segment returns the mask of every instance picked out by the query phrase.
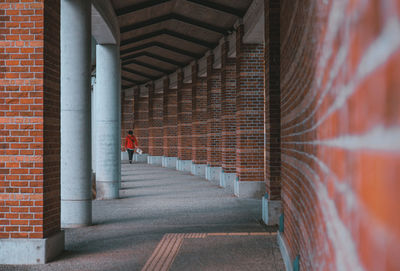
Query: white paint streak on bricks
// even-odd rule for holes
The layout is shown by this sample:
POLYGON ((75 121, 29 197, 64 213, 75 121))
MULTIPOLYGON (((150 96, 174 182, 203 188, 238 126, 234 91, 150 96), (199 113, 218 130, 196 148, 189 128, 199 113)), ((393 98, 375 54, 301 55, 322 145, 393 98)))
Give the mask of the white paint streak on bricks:
MULTIPOLYGON (((356 90, 356 86, 360 84, 368 75, 387 62, 391 55, 398 51, 400 48, 400 22, 396 19, 391 19, 386 25, 380 37, 371 45, 362 59, 354 78, 350 83, 334 89, 337 93, 336 98, 334 102, 323 116, 319 118, 315 125, 310 128, 297 133, 293 133, 282 137, 297 136, 316 130, 320 126, 335 112, 345 105, 349 97, 353 95, 356 90)), ((326 95, 322 95, 314 111, 317 111, 326 95)), ((288 127, 284 130, 296 127, 307 121, 314 113, 312 114, 301 123, 298 123, 292 127, 288 127)), ((345 43, 341 46, 345 47, 345 43)), ((328 92, 327 90, 324 94, 328 92)))
MULTIPOLYGON (((283 158, 285 162, 296 168, 306 176, 306 180, 315 188, 315 192, 319 204, 316 205, 323 209, 321 213, 323 217, 327 236, 335 251, 335 256, 336 270, 350 270, 359 271, 364 270, 359 260, 357 251, 355 247, 355 244, 349 230, 340 218, 336 208, 335 203, 329 196, 326 186, 322 182, 318 174, 306 163, 293 157, 283 154, 283 158)), ((305 254, 309 256, 309 253, 305 254)))

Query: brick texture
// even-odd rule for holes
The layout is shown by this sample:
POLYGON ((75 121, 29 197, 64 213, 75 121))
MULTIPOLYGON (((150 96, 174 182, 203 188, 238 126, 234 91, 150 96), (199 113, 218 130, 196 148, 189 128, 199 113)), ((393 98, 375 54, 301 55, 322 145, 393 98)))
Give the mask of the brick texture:
POLYGON ((208 133, 207 138, 207 165, 214 167, 221 167, 221 100, 221 69, 213 69, 214 60, 214 56, 210 54, 207 58, 207 109, 208 113, 207 130, 208 133))
POLYGON ((177 133, 178 128, 177 123, 177 89, 169 89, 169 78, 164 79, 163 86, 164 87, 163 94, 163 155, 167 157, 177 157, 178 155, 177 144, 178 146, 177 133))
POLYGON ((154 84, 149 87, 149 154, 152 156, 162 156, 163 154, 163 97, 163 93, 155 93, 154 84))
POLYGON ((221 154, 222 168, 225 173, 236 173, 236 59, 228 57, 229 46, 229 42, 222 43, 221 62, 221 123, 221 154))
POLYGON ((139 127, 139 107, 140 93, 140 89, 137 87, 136 86, 133 90, 133 125, 134 133, 137 137, 137 130, 139 127))
POLYGON ((58 1, 0 1, 0 8, 0 122, 0 238, 44 238, 60 231, 60 87, 60 59, 59 40, 60 14, 58 1))
MULTIPOLYGON (((144 153, 148 154, 149 150, 149 109, 149 101, 148 103, 149 97, 147 93, 146 96, 142 96, 141 90, 137 89, 138 94, 134 97, 138 100, 137 105, 137 111, 135 108, 135 112, 137 112, 137 119, 135 116, 135 129, 134 133, 137 138, 139 147, 144 153)), ((136 106, 136 101, 135 104, 136 106)))
POLYGON ((264 71, 264 45, 260 44, 244 44, 242 40, 244 28, 243 25, 238 27, 236 36, 237 38, 236 51, 237 49, 236 68, 237 96, 237 110, 236 114, 237 124, 237 153, 236 168, 239 181, 264 181, 264 71))
POLYGON ((121 146, 125 146, 125 140, 129 130, 133 130, 134 126, 134 93, 132 89, 127 90, 127 89, 121 93, 121 142, 121 146))
POLYGON ((207 110, 207 77, 198 77, 198 64, 192 66, 192 115, 193 119, 192 126, 192 161, 196 164, 207 164, 207 121, 208 117, 207 110))
POLYGON ((350 1, 282 0, 281 5, 281 112, 282 156, 282 196, 285 219, 284 239, 288 245, 291 259, 300 254, 300 270, 400 270, 400 216, 398 199, 400 168, 400 88, 400 8, 399 1, 393 0, 350 1))
POLYGON ((183 83, 183 72, 178 72, 178 84, 177 95, 178 129, 178 158, 181 160, 192 160, 192 85, 190 84, 183 83))
POLYGON ((265 25, 265 45, 266 43, 265 58, 266 67, 265 74, 265 126, 264 124, 265 132, 265 178, 267 186, 266 191, 270 200, 281 200, 281 160, 280 125, 280 64, 280 0, 268 0, 265 5, 266 17, 268 21, 265 25))

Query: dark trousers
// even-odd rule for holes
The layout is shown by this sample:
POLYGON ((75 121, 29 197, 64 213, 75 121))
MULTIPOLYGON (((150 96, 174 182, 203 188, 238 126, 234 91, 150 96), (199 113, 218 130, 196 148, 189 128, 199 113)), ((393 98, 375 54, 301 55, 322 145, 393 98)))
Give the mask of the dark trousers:
POLYGON ((130 163, 131 162, 133 157, 134 151, 135 150, 127 149, 128 154, 129 158, 130 163))

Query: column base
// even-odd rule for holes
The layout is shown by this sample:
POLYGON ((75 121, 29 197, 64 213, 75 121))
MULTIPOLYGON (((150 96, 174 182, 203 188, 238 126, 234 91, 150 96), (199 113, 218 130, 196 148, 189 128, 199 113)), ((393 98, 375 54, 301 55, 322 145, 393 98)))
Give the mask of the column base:
POLYGON ((135 153, 133 157, 133 161, 135 162, 142 163, 147 163, 147 160, 148 154, 139 154, 135 153))
POLYGON ((265 193, 265 182, 261 181, 239 181, 237 177, 234 184, 234 195, 240 198, 256 198, 258 199, 262 197, 265 193))
POLYGON ((236 178, 237 178, 236 173, 226 173, 222 171, 220 177, 220 181, 219 185, 224 188, 228 191, 232 193, 234 192, 234 185, 236 178))
POLYGON ((13 265, 20 265, 24 264, 28 265, 35 264, 42 264, 46 263, 50 261, 60 254, 61 254, 64 249, 64 243, 65 239, 64 234, 64 230, 59 232, 47 238, 41 239, 0 239, 0 245, 1 249, 0 256, 0 264, 13 265))
POLYGON ((262 218, 265 224, 273 226, 274 225, 278 225, 279 223, 279 218, 282 212, 282 202, 279 200, 269 200, 268 198, 268 194, 266 194, 262 199, 262 218))
POLYGON ((174 169, 176 169, 177 158, 175 157, 169 157, 163 156, 162 159, 162 167, 174 169))
POLYGON ((65 200, 61 199, 61 228, 76 228, 88 226, 92 224, 92 199, 86 200, 65 200))
POLYGON ((287 247, 282 235, 282 233, 278 232, 277 239, 280 250, 285 266, 286 271, 290 271, 294 270, 292 266, 292 262, 291 262, 287 247))
POLYGON ((105 182, 99 181, 97 182, 96 183, 96 188, 97 192, 96 197, 98 200, 103 200, 118 199, 119 197, 119 182, 105 182))
POLYGON ((204 164, 198 164, 192 163, 191 168, 191 174, 195 175, 196 176, 205 177, 205 171, 206 165, 204 164))
POLYGON ((164 157, 160 156, 152 156, 148 155, 147 159, 147 163, 153 165, 160 165, 161 167, 162 163, 162 158, 164 157))
POLYGON ((128 161, 129 159, 128 152, 124 151, 126 152, 121 152, 121 161, 128 161))
POLYGON ((192 162, 191 160, 183 160, 177 159, 176 164, 176 170, 185 172, 189 172, 189 173, 191 172, 191 168, 192 162))
POLYGON ((222 170, 222 167, 214 167, 207 165, 206 167, 205 176, 207 180, 217 185, 221 184, 220 183, 220 178, 222 170))

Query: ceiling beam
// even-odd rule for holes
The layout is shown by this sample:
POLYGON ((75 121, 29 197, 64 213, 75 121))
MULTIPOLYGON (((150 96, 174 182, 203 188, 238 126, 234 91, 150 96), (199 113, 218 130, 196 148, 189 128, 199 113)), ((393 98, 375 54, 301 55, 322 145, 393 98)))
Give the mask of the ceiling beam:
POLYGON ((232 15, 239 17, 243 17, 245 14, 245 12, 241 10, 231 7, 217 3, 211 1, 205 0, 186 0, 186 1, 194 3, 219 11, 232 15))
POLYGON ((134 59, 141 56, 145 56, 161 61, 175 66, 182 67, 187 63, 180 62, 173 59, 172 59, 155 54, 148 52, 139 52, 139 53, 131 55, 126 56, 121 58, 121 59, 123 62, 124 63, 129 60, 134 59))
POLYGON ((123 33, 142 28, 148 26, 163 22, 170 20, 175 20, 188 24, 202 28, 211 31, 222 34, 226 34, 227 30, 223 28, 213 25, 188 17, 178 14, 170 13, 172 14, 169 14, 157 17, 144 21, 129 25, 121 27, 120 29, 121 33, 123 33))
POLYGON ((161 67, 151 65, 144 62, 139 61, 139 60, 132 59, 130 60, 122 63, 123 66, 133 64, 137 65, 150 69, 167 74, 171 72, 173 72, 172 71, 160 68, 161 67))
POLYGON ((116 15, 119 16, 120 16, 131 13, 148 8, 164 3, 172 1, 173 0, 151 0, 140 3, 132 5, 122 8, 116 10, 116 15))
POLYGON ((211 49, 215 48, 218 44, 216 43, 208 42, 204 40, 196 38, 197 37, 190 36, 170 30, 166 29, 162 29, 157 31, 151 32, 140 36, 134 37, 124 40, 121 41, 121 46, 127 45, 133 43, 141 41, 155 37, 162 35, 167 35, 196 44, 200 45, 207 48, 211 49))
POLYGON ((125 71, 133 74, 138 75, 142 77, 147 78, 153 80, 157 79, 158 78, 157 76, 153 76, 146 73, 141 72, 130 68, 124 67, 123 66, 122 71, 125 71))
POLYGON ((132 84, 130 85, 122 85, 122 90, 128 89, 133 87, 137 85, 138 84, 132 84))
POLYGON ((121 79, 128 82, 133 83, 137 85, 143 83, 141 82, 136 80, 123 76, 121 76, 121 79))
POLYGON ((150 47, 159 47, 176 53, 194 58, 199 58, 203 56, 200 54, 195 53, 182 49, 159 42, 150 42, 141 45, 123 50, 120 51, 120 54, 123 55, 141 50, 146 49, 150 47))

